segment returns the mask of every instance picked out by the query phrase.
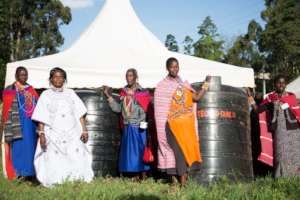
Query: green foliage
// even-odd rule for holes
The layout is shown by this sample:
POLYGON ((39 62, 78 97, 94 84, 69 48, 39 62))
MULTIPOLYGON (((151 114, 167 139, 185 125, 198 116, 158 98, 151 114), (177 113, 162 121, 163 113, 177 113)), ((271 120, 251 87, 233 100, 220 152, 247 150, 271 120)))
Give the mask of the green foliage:
POLYGON ((9 31, 10 47, 11 48, 10 61, 28 58, 55 53, 57 52, 57 48, 63 44, 63 38, 59 31, 59 27, 64 24, 68 24, 71 20, 70 8, 64 6, 59 0, 19 0, 11 0, 6 6, 9 11, 8 16, 9 31))
POLYGON ((269 71, 274 75, 279 73, 283 73, 288 76, 288 78, 292 79, 300 75, 300 0, 265 0, 266 9, 262 13, 262 17, 265 21, 267 23, 265 28, 262 32, 259 44, 260 50, 267 55, 267 63, 269 67, 269 71))
POLYGON ((193 42, 194 42, 192 38, 190 36, 186 36, 183 42, 184 48, 184 54, 191 55, 193 54, 193 44, 194 46, 193 42))
POLYGON ((4 85, 6 70, 6 61, 0 58, 0 90, 4 85))
POLYGON ((9 60, 10 53, 9 46, 9 34, 7 34, 9 29, 9 27, 7 23, 8 11, 5 5, 7 4, 8 0, 1 0, 0 3, 0 47, 0 89, 3 87, 4 83, 5 76, 6 64, 9 60))
POLYGON ((200 36, 199 40, 194 43, 194 55, 198 57, 204 58, 217 61, 221 61, 223 58, 224 54, 223 47, 224 41, 220 39, 219 38, 219 34, 218 34, 216 25, 213 23, 212 19, 208 16, 198 28, 198 33, 200 36))
POLYGON ((178 44, 174 35, 170 34, 169 33, 166 37, 165 45, 168 49, 169 50, 174 52, 178 52, 179 50, 178 44))
POLYGON ((59 27, 64 24, 68 24, 71 20, 71 13, 69 7, 64 7, 60 0, 0 0, 0 40, 1 44, 0 49, 0 83, 3 83, 5 70, 4 68, 6 63, 29 58, 56 53, 59 47, 63 44, 64 40, 59 30, 59 27))
MULTIPOLYGON (((217 28, 209 16, 208 16, 198 28, 198 33, 200 37, 195 43, 194 41, 190 36, 186 36, 183 42, 183 53, 185 54, 208 59, 218 61, 222 61, 224 57, 224 52, 223 47, 224 41, 220 39, 220 37, 217 31, 217 28)), ((165 45, 170 51, 174 51, 178 53, 179 49, 176 39, 172 34, 168 34, 166 38, 165 45)))
MULTIPOLYGON (((227 53, 224 62, 232 64, 247 67, 252 67, 256 73, 257 72, 261 71, 263 66, 265 71, 271 73, 273 78, 280 73, 286 75, 289 82, 300 75, 300 0, 265 0, 266 9, 261 14, 262 18, 266 23, 265 28, 260 27, 258 23, 252 20, 248 26, 248 32, 244 35, 239 36, 227 53)), ((267 82, 268 91, 272 90, 273 88, 272 80, 267 82)), ((258 89, 262 86, 258 85, 258 89)))
POLYGON ((1 176, 0 179, 0 200, 16 200, 20 199, 25 200, 62 200, 66 199, 91 200, 105 199, 112 200, 147 199, 151 200, 168 199, 178 199, 183 200, 187 199, 194 200, 200 199, 207 200, 216 200, 220 199, 235 200, 253 200, 251 199, 260 200, 297 200, 300 195, 300 178, 279 179, 275 180, 269 177, 265 178, 261 178, 255 181, 247 183, 235 183, 231 182, 225 178, 218 183, 207 187, 201 186, 191 181, 183 188, 160 183, 150 179, 141 183, 133 182, 127 179, 113 178, 98 178, 89 184, 80 182, 72 183, 66 183, 50 189, 45 188, 20 181, 14 181, 10 182, 6 180, 1 176))
POLYGON ((260 52, 258 48, 258 44, 259 38, 262 30, 261 26, 255 21, 253 20, 249 23, 248 28, 248 30, 246 34, 238 37, 231 48, 228 51, 225 57, 225 62, 231 64, 244 67, 252 67, 256 72, 260 71, 263 66, 265 65, 265 61, 264 57, 260 52))

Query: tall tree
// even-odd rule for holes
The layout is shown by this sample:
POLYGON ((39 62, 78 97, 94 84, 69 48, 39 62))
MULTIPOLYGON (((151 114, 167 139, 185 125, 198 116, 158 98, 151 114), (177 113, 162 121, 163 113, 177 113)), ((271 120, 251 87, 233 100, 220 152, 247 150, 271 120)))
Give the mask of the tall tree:
POLYGON ((258 45, 259 40, 262 30, 261 26, 255 21, 253 19, 249 24, 247 33, 238 37, 231 48, 228 51, 225 57, 225 62, 231 64, 246 67, 252 67, 257 73, 264 65, 264 58, 263 54, 259 52, 258 45))
POLYGON ((300 0, 265 0, 266 9, 262 13, 262 17, 266 24, 265 28, 262 33, 259 44, 260 50, 264 52, 267 56, 267 63, 273 75, 274 74, 283 73, 288 76, 288 78, 292 79, 300 75, 300 0))
POLYGON ((0 48, 0 89, 3 87, 4 83, 6 68, 6 63, 9 62, 10 55, 10 51, 9 32, 8 16, 8 11, 7 6, 9 2, 9 0, 1 0, 0 3, 0 48))
MULTIPOLYGON (((225 57, 224 62, 235 65, 245 67, 253 68, 256 73, 258 73, 262 71, 262 70, 267 71, 266 66, 266 62, 265 55, 261 52, 259 51, 258 44, 259 43, 262 30, 262 28, 256 21, 252 20, 249 24, 247 33, 238 37, 231 48, 228 51, 225 57)), ((257 91, 261 91, 262 89, 262 81, 258 79, 256 81, 257 88, 256 86, 257 91)))
POLYGON ((193 40, 190 36, 186 36, 183 42, 184 48, 184 54, 191 55, 193 54, 193 47, 194 49, 193 45, 194 41, 193 40))
POLYGON ((219 34, 218 34, 216 25, 215 25, 212 20, 208 15, 203 22, 198 28, 198 33, 200 36, 199 40, 194 44, 194 55, 198 57, 206 58, 212 60, 221 61, 223 58, 224 53, 223 51, 223 47, 224 41, 219 38, 219 34))
POLYGON ((169 34, 166 36, 165 45, 168 49, 169 50, 174 52, 178 52, 179 51, 179 47, 177 42, 175 36, 171 34, 169 34))
POLYGON ((68 24, 71 20, 71 15, 69 7, 64 7, 62 3, 58 0, 11 0, 8 5, 9 15, 8 23, 10 27, 9 31, 11 47, 10 60, 11 61, 55 53, 59 50, 57 48, 63 44, 63 38, 59 30, 59 27, 64 24, 68 24))
MULTIPOLYGON (((0 0, 0 25, 1 30, 0 37, 1 44, 5 44, 0 47, 0 62, 5 63, 23 59, 56 53, 59 47, 63 44, 64 40, 59 30, 59 27, 64 24, 68 24, 71 20, 71 15, 70 8, 64 7, 60 0, 0 0)), ((3 63, 1 67, 1 72, 4 72, 5 66, 3 63)), ((0 74, 2 82, 4 77, 0 74)))

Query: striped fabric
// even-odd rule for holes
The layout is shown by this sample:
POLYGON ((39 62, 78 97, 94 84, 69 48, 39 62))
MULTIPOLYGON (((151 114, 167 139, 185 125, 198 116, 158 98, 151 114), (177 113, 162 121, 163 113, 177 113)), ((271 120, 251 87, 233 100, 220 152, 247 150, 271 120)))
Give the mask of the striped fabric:
POLYGON ((260 138, 262 151, 259 157, 258 156, 258 160, 270 166, 273 166, 273 144, 272 133, 268 131, 266 117, 266 112, 263 112, 259 114, 260 133, 260 138))
POLYGON ((13 165, 12 157, 11 148, 10 144, 5 143, 4 134, 2 134, 2 140, 1 138, 2 144, 1 142, 2 156, 2 165, 4 177, 10 180, 12 180, 16 178, 16 173, 14 168, 13 165))
POLYGON ((5 152, 4 138, 4 134, 2 134, 1 143, 1 147, 2 157, 1 155, 2 159, 2 168, 4 177, 7 178, 7 174, 6 170, 7 172, 6 167, 5 155, 4 151, 5 152))
POLYGON ((159 82, 155 90, 154 96, 155 118, 157 130, 158 146, 158 169, 164 169, 175 168, 175 160, 174 153, 167 141, 165 129, 171 101, 173 94, 179 85, 182 84, 186 87, 192 89, 188 82, 182 82, 181 78, 176 79, 172 79, 167 77, 160 82, 159 82))

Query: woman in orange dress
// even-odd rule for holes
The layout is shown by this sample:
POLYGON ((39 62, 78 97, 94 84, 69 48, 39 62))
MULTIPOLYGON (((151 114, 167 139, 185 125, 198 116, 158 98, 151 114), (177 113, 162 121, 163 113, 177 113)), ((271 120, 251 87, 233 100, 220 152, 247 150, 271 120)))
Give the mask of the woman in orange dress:
MULTIPOLYGON (((200 151, 197 126, 196 112, 196 107, 195 102, 198 102, 205 94, 209 87, 208 82, 204 83, 200 91, 196 91, 186 82, 184 82, 178 77, 179 65, 177 58, 169 58, 166 65, 168 72, 168 76, 157 85, 155 92, 155 98, 154 102, 155 106, 155 114, 159 146, 158 147, 158 168, 163 172, 165 172, 173 177, 174 175, 178 176, 180 184, 185 184, 189 168, 194 164, 202 162, 200 151)), ((210 77, 206 79, 209 81, 210 77)))

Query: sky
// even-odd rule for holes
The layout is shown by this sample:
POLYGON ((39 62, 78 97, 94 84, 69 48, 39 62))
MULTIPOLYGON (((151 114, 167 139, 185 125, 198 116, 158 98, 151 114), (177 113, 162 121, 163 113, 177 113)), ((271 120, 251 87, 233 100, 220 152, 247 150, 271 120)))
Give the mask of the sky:
MULTIPOLYGON (((254 19, 263 25, 264 24, 260 16, 261 12, 265 8, 264 4, 264 0, 130 0, 137 14, 145 26, 160 39, 160 41, 164 42, 167 34, 173 34, 181 47, 182 42, 187 35, 191 36, 194 40, 198 39, 197 31, 197 27, 202 23, 206 16, 210 16, 217 27, 222 39, 223 39, 227 42, 227 46, 230 46, 236 37, 247 32, 247 27, 250 20, 254 19)), ((71 8, 72 16, 71 24, 62 26, 60 30, 65 39, 65 44, 60 48, 63 50, 70 47, 80 36, 83 32, 95 18, 100 11, 105 0, 61 0, 63 4, 71 8)))

